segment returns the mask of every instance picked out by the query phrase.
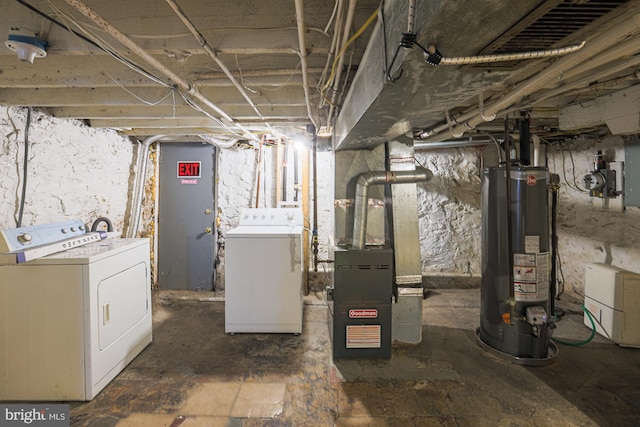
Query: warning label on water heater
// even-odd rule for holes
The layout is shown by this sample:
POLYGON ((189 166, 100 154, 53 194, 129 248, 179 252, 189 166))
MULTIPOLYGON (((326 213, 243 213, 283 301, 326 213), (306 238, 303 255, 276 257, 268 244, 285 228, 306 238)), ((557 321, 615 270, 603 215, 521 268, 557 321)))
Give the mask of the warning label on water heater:
POLYGON ((524 254, 514 254, 514 265, 513 269, 514 285, 514 296, 516 301, 521 302, 534 302, 545 301, 548 299, 549 287, 549 252, 544 253, 524 254))

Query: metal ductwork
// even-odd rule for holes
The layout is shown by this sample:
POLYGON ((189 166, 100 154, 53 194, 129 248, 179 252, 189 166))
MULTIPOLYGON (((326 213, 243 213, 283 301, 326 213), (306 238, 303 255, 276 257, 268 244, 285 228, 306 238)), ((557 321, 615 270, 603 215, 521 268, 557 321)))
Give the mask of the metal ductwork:
POLYGON ((366 237, 368 194, 368 189, 370 185, 381 184, 393 184, 427 182, 433 177, 433 173, 428 169, 417 166, 415 170, 405 171, 375 171, 362 173, 358 178, 357 182, 355 200, 352 248, 360 250, 364 249, 366 237))

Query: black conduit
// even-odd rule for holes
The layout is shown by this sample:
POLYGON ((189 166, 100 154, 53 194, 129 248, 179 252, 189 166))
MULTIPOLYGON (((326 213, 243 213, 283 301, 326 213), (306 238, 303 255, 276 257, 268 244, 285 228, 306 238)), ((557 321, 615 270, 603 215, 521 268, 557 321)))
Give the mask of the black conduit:
POLYGON ((313 174, 313 219, 312 242, 312 249, 314 260, 314 272, 318 272, 318 210, 317 206, 318 202, 317 193, 317 136, 314 129, 312 140, 312 152, 313 174))
POLYGON ((504 120, 504 138, 506 158, 506 192, 507 214, 507 231, 509 278, 509 297, 511 302, 514 302, 515 296, 513 268, 514 263, 513 244, 512 216, 511 183, 511 149, 509 139, 509 134, 508 121, 509 117, 507 113, 504 120))
POLYGON ((520 151, 520 158, 521 162, 524 166, 528 166, 531 164, 530 145, 531 136, 530 133, 530 123, 526 113, 522 113, 519 122, 519 129, 520 151))
POLYGON ((18 229, 22 226, 22 222, 24 210, 26 195, 27 184, 28 162, 29 136, 29 130, 31 122, 32 107, 28 107, 27 111, 27 115, 25 127, 25 142, 24 147, 23 170, 23 178, 21 198, 19 209, 17 225, 18 229))
POLYGON ((554 181, 550 186, 552 198, 551 203, 551 258, 550 281, 550 314, 555 316, 555 303, 557 279, 557 249, 558 245, 557 226, 557 214, 558 196, 559 186, 554 181))
POLYGON ((294 147, 294 160, 293 158, 294 166, 293 164, 294 170, 293 172, 294 176, 294 199, 292 199, 296 202, 298 201, 299 191, 299 186, 298 173, 299 175, 298 166, 298 151, 299 150, 294 147))

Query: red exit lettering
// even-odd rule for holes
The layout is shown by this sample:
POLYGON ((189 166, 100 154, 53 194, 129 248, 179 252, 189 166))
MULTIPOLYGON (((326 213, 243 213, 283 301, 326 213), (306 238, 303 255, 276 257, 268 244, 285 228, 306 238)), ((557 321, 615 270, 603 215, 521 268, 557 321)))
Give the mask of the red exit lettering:
POLYGON ((177 176, 181 178, 187 177, 192 178, 200 178, 200 172, 201 162, 178 162, 177 176))

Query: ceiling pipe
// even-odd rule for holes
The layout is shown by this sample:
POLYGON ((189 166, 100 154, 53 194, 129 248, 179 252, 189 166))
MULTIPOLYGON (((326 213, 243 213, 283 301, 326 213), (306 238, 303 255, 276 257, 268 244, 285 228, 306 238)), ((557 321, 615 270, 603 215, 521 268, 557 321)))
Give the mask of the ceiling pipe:
POLYGON ((303 82, 303 87, 306 106, 309 118, 316 129, 318 129, 317 123, 313 116, 310 97, 308 79, 308 68, 306 58, 307 52, 305 36, 304 13, 304 9, 303 0, 295 0, 296 19, 298 32, 299 45, 301 66, 303 82))
MULTIPOLYGON (((251 70, 242 71, 242 77, 259 77, 282 76, 289 76, 303 73, 299 68, 290 68, 286 69, 282 69, 272 70, 267 69, 251 70)), ((213 72, 199 72, 192 75, 193 80, 201 80, 216 79, 226 77, 225 73, 213 72)), ((323 69, 318 67, 315 67, 306 69, 309 74, 315 74, 322 73, 323 69)), ((234 73, 239 75, 239 73, 234 73)))
POLYGON ((360 174, 357 180, 356 189, 354 214, 352 249, 362 250, 365 246, 366 240, 367 212, 368 202, 368 189, 370 185, 381 184, 393 184, 408 183, 427 182, 433 177, 433 173, 428 169, 421 167, 416 167, 415 170, 395 171, 377 171, 367 172, 360 174))
MULTIPOLYGON (((604 78, 622 71, 629 70, 640 64, 640 57, 634 56, 628 60, 616 66, 607 68, 597 73, 592 73, 587 76, 561 86, 555 89, 551 89, 544 92, 526 104, 528 108, 548 99, 562 95, 572 95, 587 90, 595 90, 599 86, 605 87, 611 83, 600 81, 604 78), (594 81, 601 82, 592 85, 594 81)), ((640 52, 640 41, 634 40, 638 47, 640 52)), ((615 80, 625 80, 629 78, 628 76, 615 80)), ((590 67, 591 70, 596 67, 590 67)), ((584 69, 582 72, 588 71, 584 69)))
POLYGON ((96 12, 80 0, 65 0, 66 3, 73 7, 87 18, 102 28, 113 37, 163 74, 173 82, 181 89, 199 101, 206 107, 233 124, 244 133, 249 139, 257 140, 258 138, 233 119, 225 112, 213 103, 200 92, 197 88, 174 73, 159 61, 145 51, 127 36, 112 25, 96 12))
MULTIPOLYGON (((321 87, 324 82, 328 72, 332 57, 338 53, 339 49, 338 42, 340 38, 341 28, 341 22, 344 0, 336 0, 336 7, 334 8, 335 14, 334 30, 330 47, 325 64, 320 80, 319 79, 318 91, 321 92, 321 87)), ((322 97, 320 107, 324 106, 325 99, 322 97)), ((331 120, 328 118, 328 122, 331 120)), ((331 123, 327 123, 328 126, 331 123)))
MULTIPOLYGON (((345 55, 341 55, 338 60, 335 77, 333 83, 331 101, 328 116, 329 123, 331 123, 336 101, 336 94, 338 93, 340 86, 340 82, 345 55)), ((353 24, 353 19, 354 19, 357 0, 350 0, 347 11, 347 15, 344 29, 342 33, 342 40, 340 44, 340 49, 335 50, 339 53, 349 40, 349 36, 350 30, 353 24)))
POLYGON ((198 42, 204 49, 207 54, 215 61, 218 66, 233 84, 239 92, 260 118, 263 118, 263 116, 251 98, 219 57, 217 53, 211 48, 206 39, 197 29, 175 1, 173 0, 166 0, 166 1, 185 25, 195 37, 198 42))
POLYGON ((472 140, 450 140, 446 141, 426 142, 422 140, 416 139, 413 142, 414 150, 432 150, 454 148, 459 148, 481 146, 487 145, 493 143, 490 139, 472 140))
POLYGON ((493 120, 495 116, 530 94, 539 89, 551 80, 561 75, 575 66, 605 52, 608 48, 626 37, 640 32, 640 14, 635 14, 626 20, 605 31, 599 36, 589 41, 585 47, 578 51, 558 60, 531 78, 525 81, 514 90, 493 102, 485 105, 483 109, 474 110, 455 119, 455 124, 444 124, 422 133, 420 139, 427 141, 439 141, 454 136, 459 136, 472 129, 483 122, 493 120))

